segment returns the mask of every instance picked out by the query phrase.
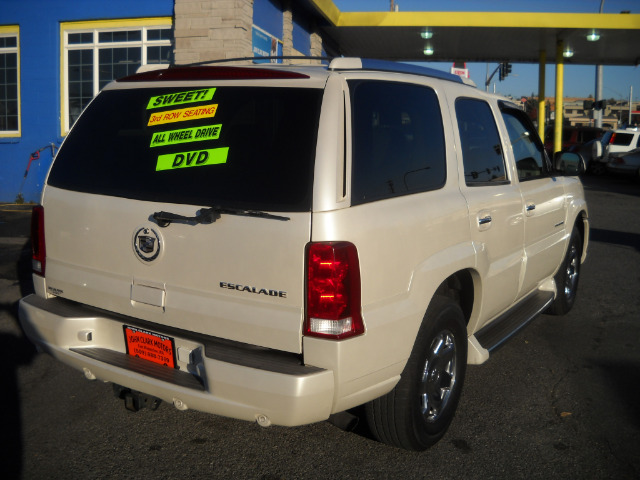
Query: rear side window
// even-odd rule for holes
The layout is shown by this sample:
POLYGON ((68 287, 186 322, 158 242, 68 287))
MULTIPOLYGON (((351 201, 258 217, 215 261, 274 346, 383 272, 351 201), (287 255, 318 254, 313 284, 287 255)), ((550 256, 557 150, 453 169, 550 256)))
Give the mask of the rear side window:
POLYGON ((445 149, 444 134, 441 113, 436 93, 431 88, 415 85, 378 81, 349 81, 351 94, 353 166, 352 171, 352 205, 440 188, 444 185, 446 178, 445 149))
POLYGON ((500 137, 497 128, 490 106, 484 101, 468 98, 458 98, 455 105, 462 150, 465 180, 467 185, 473 186, 508 182, 505 171, 505 166, 500 137))
POLYGON ((241 208, 280 211, 309 211, 311 207, 312 177, 322 90, 293 88, 220 87, 186 88, 167 88, 112 90, 102 92, 91 104, 79 119, 59 152, 47 182, 56 187, 82 192, 158 202, 211 206, 216 205, 241 208))

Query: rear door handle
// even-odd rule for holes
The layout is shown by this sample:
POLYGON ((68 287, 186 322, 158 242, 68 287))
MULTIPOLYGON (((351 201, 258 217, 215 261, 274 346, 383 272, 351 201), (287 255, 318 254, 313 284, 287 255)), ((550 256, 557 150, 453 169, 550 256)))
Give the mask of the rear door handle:
POLYGON ((477 217, 478 229, 480 231, 485 231, 492 227, 491 226, 492 218, 490 210, 482 210, 477 213, 477 217))

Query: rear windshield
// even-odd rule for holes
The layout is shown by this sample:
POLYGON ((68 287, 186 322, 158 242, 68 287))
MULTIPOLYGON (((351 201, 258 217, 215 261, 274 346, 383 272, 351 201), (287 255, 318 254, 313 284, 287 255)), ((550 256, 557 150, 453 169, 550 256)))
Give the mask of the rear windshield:
POLYGON ((308 211, 311 207, 311 190, 317 131, 322 90, 293 88, 222 87, 188 88, 182 87, 104 91, 94 100, 80 118, 59 152, 47 182, 52 186, 82 192, 158 202, 200 205, 212 205, 278 211, 308 211))
POLYGON ((620 133, 615 133, 612 138, 611 143, 611 144, 615 145, 626 146, 630 145, 631 141, 633 140, 634 134, 620 133))

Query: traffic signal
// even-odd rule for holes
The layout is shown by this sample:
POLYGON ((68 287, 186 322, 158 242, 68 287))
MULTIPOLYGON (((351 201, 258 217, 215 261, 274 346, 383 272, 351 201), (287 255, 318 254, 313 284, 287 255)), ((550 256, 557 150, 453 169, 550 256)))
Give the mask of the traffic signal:
POLYGON ((607 108, 607 101, 605 100, 594 101, 592 100, 584 100, 583 103, 583 109, 586 110, 603 110, 607 108))
POLYGON ((508 62, 504 62, 499 65, 499 80, 502 81, 510 74, 512 69, 512 65, 508 62))

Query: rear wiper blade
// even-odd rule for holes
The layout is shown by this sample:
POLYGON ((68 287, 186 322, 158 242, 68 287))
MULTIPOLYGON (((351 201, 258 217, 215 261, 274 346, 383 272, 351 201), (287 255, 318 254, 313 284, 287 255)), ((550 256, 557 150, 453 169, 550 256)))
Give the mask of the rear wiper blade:
POLYGON ((220 218, 222 214, 229 215, 245 216, 286 221, 290 220, 290 217, 276 215, 261 211, 217 206, 208 208, 204 208, 198 211, 195 216, 191 217, 163 211, 159 212, 155 212, 152 216, 156 221, 160 227, 166 227, 172 222, 176 221, 189 222, 194 222, 198 224, 208 224, 213 223, 220 218))
POLYGON ((283 216, 271 214, 267 212, 234 208, 215 206, 206 210, 212 210, 220 214, 224 214, 241 216, 245 216, 263 218, 284 221, 289 221, 290 217, 283 216))

